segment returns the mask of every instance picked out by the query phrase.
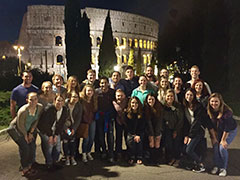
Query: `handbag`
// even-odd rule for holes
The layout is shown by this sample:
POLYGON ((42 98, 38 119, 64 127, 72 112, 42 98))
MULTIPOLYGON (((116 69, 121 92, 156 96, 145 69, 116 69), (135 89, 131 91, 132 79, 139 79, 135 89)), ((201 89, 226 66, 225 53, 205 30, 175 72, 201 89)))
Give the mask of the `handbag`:
POLYGON ((78 138, 87 138, 88 136, 88 134, 89 124, 85 123, 80 123, 80 124, 77 130, 76 135, 78 138))
POLYGON ((20 137, 24 136, 17 130, 16 121, 16 117, 10 124, 8 128, 7 127, 7 132, 12 139, 17 143, 20 138, 20 137))
POLYGON ((134 143, 134 135, 133 135, 129 133, 127 135, 127 146, 130 148, 132 148, 134 143))

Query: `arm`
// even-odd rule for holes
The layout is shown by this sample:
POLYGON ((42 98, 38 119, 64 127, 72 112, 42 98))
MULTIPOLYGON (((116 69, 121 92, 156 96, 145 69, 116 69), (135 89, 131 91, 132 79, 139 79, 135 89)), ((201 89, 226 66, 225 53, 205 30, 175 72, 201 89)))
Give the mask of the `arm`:
POLYGON ((15 101, 11 99, 10 102, 10 110, 12 119, 14 119, 16 116, 16 101, 15 101))
POLYGON ((229 134, 228 132, 224 131, 222 136, 220 144, 222 145, 224 149, 227 149, 228 145, 228 142, 227 144, 226 140, 229 134))
POLYGON ((74 123, 72 127, 72 128, 75 132, 76 130, 79 126, 82 120, 82 116, 83 108, 81 104, 80 103, 76 104, 78 109, 77 112, 76 117, 75 115, 76 119, 74 119, 74 123))

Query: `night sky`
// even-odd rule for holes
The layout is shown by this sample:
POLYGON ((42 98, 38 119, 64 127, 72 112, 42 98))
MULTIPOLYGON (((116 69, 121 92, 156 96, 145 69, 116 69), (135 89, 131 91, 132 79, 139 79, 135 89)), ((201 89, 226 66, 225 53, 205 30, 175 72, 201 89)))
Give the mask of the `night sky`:
MULTIPOLYGON (((161 28, 166 20, 168 8, 168 0, 81 0, 81 8, 87 7, 91 7, 109 9, 118 10, 142 15, 153 19, 159 22, 161 28)), ((21 25, 23 16, 27 9, 27 5, 64 5, 65 0, 0 0, 0 41, 7 40, 13 42, 18 39, 19 32, 21 25)))

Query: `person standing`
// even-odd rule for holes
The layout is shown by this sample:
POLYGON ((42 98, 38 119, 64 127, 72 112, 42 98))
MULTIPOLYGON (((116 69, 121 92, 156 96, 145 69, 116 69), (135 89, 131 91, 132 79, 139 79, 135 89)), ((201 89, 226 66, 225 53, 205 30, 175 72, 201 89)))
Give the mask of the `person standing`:
POLYGON ((16 116, 16 108, 17 110, 20 109, 25 103, 26 105, 27 94, 31 92, 38 92, 38 87, 32 84, 33 76, 31 72, 32 71, 24 71, 22 74, 22 84, 19 85, 13 89, 11 94, 10 101, 10 110, 12 118, 15 118, 16 116))
POLYGON ((113 131, 114 115, 114 108, 112 102, 114 98, 115 91, 109 87, 108 77, 102 77, 100 80, 100 88, 96 89, 96 93, 98 98, 98 111, 96 115, 96 121, 97 137, 99 144, 100 147, 97 147, 97 151, 99 152, 101 148, 102 153, 102 157, 104 160, 108 154, 108 159, 109 163, 114 161, 113 157, 114 139, 113 131), (107 152, 105 138, 105 134, 107 134, 107 143, 108 150, 107 152))
POLYGON ((207 108, 208 114, 214 126, 214 129, 217 139, 213 137, 212 140, 213 147, 214 151, 214 156, 213 158, 214 162, 214 166, 211 172, 213 174, 217 174, 217 172, 219 176, 225 176, 227 175, 228 155, 228 150, 227 150, 229 146, 234 139, 237 134, 237 125, 236 120, 233 119, 233 113, 231 109, 228 105, 226 105, 220 93, 214 93, 210 95, 207 108))
POLYGON ((19 136, 19 138, 15 141, 19 147, 19 151, 20 157, 22 176, 30 176, 35 174, 36 172, 32 166, 34 162, 35 164, 36 144, 36 135, 37 137, 36 127, 38 123, 39 117, 43 109, 42 105, 38 103, 38 100, 37 93, 33 92, 30 92, 27 96, 27 104, 23 105, 19 110, 16 117, 14 119, 11 123, 12 125, 16 123, 16 128, 18 132, 19 136))
POLYGON ((38 126, 37 126, 40 132, 41 141, 43 149, 43 154, 45 158, 45 160, 49 170, 54 170, 59 168, 58 164, 57 163, 59 159, 61 148, 61 140, 60 136, 64 129, 64 125, 69 116, 67 108, 64 105, 64 99, 63 95, 59 94, 56 95, 56 96, 53 104, 46 107, 41 116, 39 120, 38 126))
POLYGON ((65 87, 63 85, 64 81, 63 77, 59 74, 54 74, 53 78, 52 76, 52 81, 53 85, 52 88, 54 93, 57 94, 61 94, 65 99, 67 96, 67 91, 65 87))

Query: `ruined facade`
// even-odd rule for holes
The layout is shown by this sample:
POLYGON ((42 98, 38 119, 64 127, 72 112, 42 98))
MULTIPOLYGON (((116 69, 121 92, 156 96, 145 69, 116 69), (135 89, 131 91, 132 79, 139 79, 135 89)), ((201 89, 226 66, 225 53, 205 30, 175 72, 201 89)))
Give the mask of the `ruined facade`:
MULTIPOLYGON (((33 6, 28 6, 27 12, 24 15, 19 37, 18 44, 22 45, 25 47, 22 58, 25 63, 30 62, 33 67, 37 67, 49 72, 57 72, 66 75, 66 71, 65 36, 65 32, 63 20, 64 20, 64 6, 57 6, 35 5, 33 6)), ((116 46, 116 54, 118 58, 115 63, 122 64, 127 63, 130 47, 133 43, 135 50, 136 55, 139 47, 141 48, 144 64, 150 63, 152 52, 156 46, 158 35, 158 23, 151 19, 138 15, 118 11, 110 10, 110 14, 114 39, 116 46)), ((86 8, 81 10, 81 13, 85 11, 90 21, 90 34, 92 42, 92 67, 97 69, 98 56, 105 20, 108 10, 93 8, 86 8)))

